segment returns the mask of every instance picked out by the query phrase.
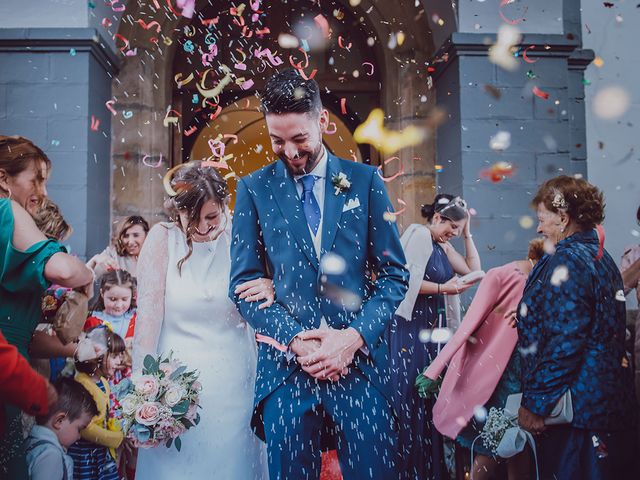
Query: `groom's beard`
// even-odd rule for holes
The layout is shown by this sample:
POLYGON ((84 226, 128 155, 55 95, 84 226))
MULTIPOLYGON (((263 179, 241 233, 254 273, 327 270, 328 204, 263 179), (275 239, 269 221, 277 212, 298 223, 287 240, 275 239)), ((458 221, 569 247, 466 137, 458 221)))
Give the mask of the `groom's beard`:
POLYGON ((303 151, 298 153, 298 155, 292 159, 290 159, 283 153, 279 155, 280 160, 282 161, 290 175, 295 176, 304 175, 311 172, 316 166, 322 152, 322 143, 320 143, 314 152, 303 151), (292 162, 297 162, 298 159, 307 156, 305 163, 301 166, 293 165, 292 162))

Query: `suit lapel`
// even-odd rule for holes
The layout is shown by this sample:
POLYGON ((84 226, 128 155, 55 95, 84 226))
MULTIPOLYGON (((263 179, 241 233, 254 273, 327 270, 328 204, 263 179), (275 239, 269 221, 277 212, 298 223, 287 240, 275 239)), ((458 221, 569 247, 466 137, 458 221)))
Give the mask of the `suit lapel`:
POLYGON ((332 183, 332 178, 341 172, 345 174, 348 180, 352 181, 350 176, 351 168, 349 162, 342 162, 336 157, 328 153, 328 160, 325 190, 325 195, 323 217, 323 227, 321 247, 321 256, 327 252, 331 251, 335 238, 348 192, 341 192, 336 195, 334 187, 332 183))
POLYGON ((308 225, 296 190, 294 181, 288 173, 280 160, 278 160, 274 170, 274 175, 270 178, 269 185, 273 193, 273 196, 284 219, 299 246, 316 270, 319 269, 319 263, 316 255, 308 225))

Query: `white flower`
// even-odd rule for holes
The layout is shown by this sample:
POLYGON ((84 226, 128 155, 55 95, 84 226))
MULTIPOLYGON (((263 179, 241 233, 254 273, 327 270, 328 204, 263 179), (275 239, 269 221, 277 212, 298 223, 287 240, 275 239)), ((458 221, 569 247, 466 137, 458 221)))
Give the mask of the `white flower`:
POLYGON ((332 184, 334 188, 335 196, 347 190, 351 187, 351 183, 343 172, 341 172, 332 177, 332 184))
POLYGON ((124 414, 127 415, 132 415, 136 410, 140 403, 140 399, 138 396, 131 394, 127 394, 120 403, 124 414))
POLYGON ((165 393, 163 397, 163 403, 170 407, 173 407, 179 403, 186 395, 186 390, 182 387, 173 385, 165 393))

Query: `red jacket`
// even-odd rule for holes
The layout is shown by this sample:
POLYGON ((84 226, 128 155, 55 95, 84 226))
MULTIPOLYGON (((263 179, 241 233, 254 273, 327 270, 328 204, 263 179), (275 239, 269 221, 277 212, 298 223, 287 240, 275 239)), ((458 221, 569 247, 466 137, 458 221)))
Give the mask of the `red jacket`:
POLYGON ((48 413, 47 387, 46 380, 31 368, 28 362, 18 351, 15 346, 9 344, 0 331, 0 437, 4 434, 5 421, 4 414, 4 403, 11 403, 31 415, 42 415, 48 413))

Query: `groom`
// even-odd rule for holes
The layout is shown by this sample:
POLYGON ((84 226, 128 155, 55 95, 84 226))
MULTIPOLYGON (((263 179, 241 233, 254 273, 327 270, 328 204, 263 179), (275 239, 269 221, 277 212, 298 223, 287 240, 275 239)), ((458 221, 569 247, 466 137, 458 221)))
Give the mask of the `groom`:
POLYGON ((392 209, 382 181, 374 167, 336 158, 322 145, 322 134, 328 126, 328 112, 322 106, 317 82, 303 79, 295 70, 285 70, 269 78, 261 99, 273 150, 280 159, 238 181, 232 236, 230 295, 246 320, 253 326, 260 341, 253 427, 267 445, 271 480, 319 479, 321 445, 329 431, 337 450, 344 479, 396 479, 397 433, 390 398, 387 345, 384 333, 408 286, 405 260, 395 224, 384 219, 385 212, 392 209), (242 299, 254 291, 235 291, 240 284, 264 277, 273 278, 277 302, 264 310, 242 299), (321 265, 326 263, 334 285, 328 285, 321 265), (336 267, 322 261, 327 252, 336 267), (333 295, 325 294, 332 287, 333 295))

